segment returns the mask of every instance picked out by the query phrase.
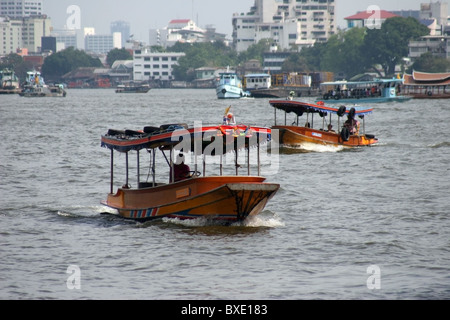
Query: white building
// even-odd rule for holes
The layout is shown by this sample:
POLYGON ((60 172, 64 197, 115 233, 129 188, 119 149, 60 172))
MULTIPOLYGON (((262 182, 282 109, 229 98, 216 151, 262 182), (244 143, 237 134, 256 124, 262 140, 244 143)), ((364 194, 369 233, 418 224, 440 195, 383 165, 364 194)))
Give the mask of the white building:
POLYGON ((98 54, 106 54, 110 51, 116 48, 119 49, 122 47, 122 34, 118 32, 111 35, 103 35, 89 34, 85 36, 85 51, 98 54))
POLYGON ((430 52, 433 56, 443 58, 450 59, 450 36, 425 36, 420 38, 420 40, 410 41, 409 46, 409 57, 413 61, 420 57, 421 55, 430 52))
POLYGON ((335 0, 255 0, 254 6, 250 8, 250 12, 243 14, 235 14, 233 17, 233 42, 235 49, 239 52, 247 50, 249 46, 256 44, 260 39, 270 38, 282 49, 289 49, 296 46, 300 47, 313 45, 316 42, 326 42, 330 36, 336 34, 335 5, 335 0))
POLYGON ((158 45, 157 46, 169 47, 172 46, 177 42, 187 42, 185 43, 203 42, 206 36, 207 30, 205 30, 196 26, 195 22, 189 19, 176 19, 170 21, 166 28, 160 29, 151 29, 149 32, 149 45, 152 46, 158 45))
POLYGON ((11 53, 15 53, 18 48, 22 47, 22 20, 13 20, 6 17, 0 17, 0 55, 7 55, 11 53))
POLYGON ((33 53, 40 53, 42 44, 42 37, 46 37, 50 36, 52 26, 51 25, 51 20, 44 16, 33 16, 31 17, 25 17, 12 19, 8 17, 0 17, 0 54, 6 54, 15 53, 19 49, 27 49, 28 52, 33 53))
POLYGON ((7 16, 13 18, 18 18, 34 16, 39 16, 43 15, 43 0, 0 0, 0 16, 7 16))
POLYGON ((133 67, 134 73, 134 81, 170 81, 175 80, 173 74, 173 67, 178 64, 178 60, 186 54, 184 53, 166 53, 152 52, 148 49, 136 49, 134 52, 134 63, 133 67))
POLYGON ((440 25, 447 25, 448 21, 448 3, 446 2, 436 1, 438 2, 423 3, 421 4, 420 15, 420 19, 427 19, 434 18, 437 20, 437 24, 440 25))

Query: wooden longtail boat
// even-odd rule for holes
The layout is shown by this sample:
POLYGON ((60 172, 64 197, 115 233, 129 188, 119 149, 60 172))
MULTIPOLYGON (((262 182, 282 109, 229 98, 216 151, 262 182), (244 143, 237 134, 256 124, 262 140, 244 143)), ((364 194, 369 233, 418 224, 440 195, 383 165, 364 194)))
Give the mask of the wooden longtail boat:
POLYGON ((101 145, 111 150, 111 177, 110 192, 103 204, 118 211, 119 215, 127 219, 142 221, 164 218, 192 219, 204 217, 232 222, 241 221, 250 216, 259 214, 281 186, 271 183, 263 183, 266 179, 260 176, 260 144, 270 141, 271 133, 270 128, 225 125, 189 128, 185 125, 165 125, 160 127, 147 127, 142 131, 125 131, 111 130, 103 136, 101 145), (174 157, 177 152, 188 153, 195 156, 195 170, 185 179, 179 181, 175 180, 175 162, 174 157), (115 151, 126 155, 126 183, 114 193, 114 179, 113 172, 115 151), (153 181, 141 183, 139 153, 143 149, 151 154, 150 167, 153 181), (158 149, 167 161, 168 183, 156 183, 155 158, 158 149), (128 165, 129 153, 137 151, 137 188, 132 188, 129 184, 128 165), (227 152, 235 152, 235 175, 223 175, 223 158, 227 152), (215 176, 206 176, 206 156, 220 157, 220 169, 215 176), (238 153, 242 150, 247 151, 247 176, 239 176, 238 153), (258 168, 258 176, 252 176, 249 158, 251 148, 257 148, 258 168), (202 159, 203 173, 198 172, 197 156, 202 159), (169 159, 164 153, 170 152, 169 159))
POLYGON ((365 134, 365 116, 372 113, 374 109, 355 106, 350 109, 344 106, 336 107, 326 106, 321 102, 314 104, 289 100, 273 100, 269 102, 275 110, 275 125, 271 128, 274 130, 279 130, 280 144, 286 146, 291 146, 302 147, 307 149, 312 145, 318 145, 341 146, 346 148, 373 145, 379 141, 374 135, 365 134), (284 125, 277 125, 277 110, 281 110, 285 112, 284 121, 284 125), (287 125, 287 113, 294 113, 296 116, 296 121, 291 125, 287 125), (332 115, 337 115, 338 130, 334 131, 332 125, 332 115), (299 126, 299 118, 305 114, 307 118, 305 126, 299 126), (314 115, 319 115, 320 130, 315 128, 314 115), (341 123, 341 118, 347 115, 347 121, 341 123), (363 123, 362 128, 356 117, 362 119, 363 123), (363 133, 359 133, 362 129, 363 133))

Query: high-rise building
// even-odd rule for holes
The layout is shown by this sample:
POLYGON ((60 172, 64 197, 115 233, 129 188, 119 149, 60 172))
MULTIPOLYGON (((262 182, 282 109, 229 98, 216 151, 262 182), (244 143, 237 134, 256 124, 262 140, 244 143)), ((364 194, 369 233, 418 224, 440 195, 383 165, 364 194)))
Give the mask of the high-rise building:
POLYGON ((8 17, 0 17, 0 54, 5 54, 14 53, 19 49, 25 49, 31 53, 37 53, 41 52, 42 42, 42 37, 50 36, 51 27, 51 20, 44 16, 32 16, 30 17, 16 18, 12 19, 8 17))
POLYGON ((34 16, 38 16, 43 15, 43 0, 0 0, 0 16, 7 16, 11 18, 20 18, 34 16))
POLYGON ((123 49, 126 45, 126 43, 130 38, 130 25, 128 22, 122 21, 113 21, 110 26, 111 34, 117 33, 121 33, 122 37, 121 45, 123 49))
POLYGON ((306 46, 310 46, 317 42, 326 42, 330 37, 336 33, 335 4, 335 0, 255 0, 254 6, 250 8, 249 12, 245 14, 237 14, 233 16, 233 45, 238 52, 245 51, 252 45, 263 39, 271 39, 276 45, 282 49, 300 48, 306 46))
POLYGON ((111 35, 103 35, 89 34, 85 36, 85 51, 87 52, 99 54, 106 54, 110 51, 115 48, 120 49, 122 41, 121 37, 121 33, 115 33, 111 35))

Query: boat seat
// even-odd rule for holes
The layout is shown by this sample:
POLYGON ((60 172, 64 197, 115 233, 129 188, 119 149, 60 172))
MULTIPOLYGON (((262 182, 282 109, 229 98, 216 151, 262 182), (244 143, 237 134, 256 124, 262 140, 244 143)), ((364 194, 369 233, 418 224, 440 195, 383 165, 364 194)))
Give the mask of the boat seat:
POLYGON ((159 127, 147 126, 145 127, 144 128, 144 132, 147 133, 153 133, 157 131, 160 131, 160 128, 159 127))
POLYGON ((125 134, 128 136, 139 136, 143 135, 143 132, 131 130, 125 130, 125 134))
POLYGON ((121 135, 125 134, 125 131, 112 129, 109 129, 108 131, 108 135, 110 136, 114 136, 121 135))
POLYGON ((162 130, 167 130, 172 127, 175 129, 181 128, 188 129, 188 125, 184 123, 180 123, 176 124, 169 124, 161 125, 160 128, 162 130))

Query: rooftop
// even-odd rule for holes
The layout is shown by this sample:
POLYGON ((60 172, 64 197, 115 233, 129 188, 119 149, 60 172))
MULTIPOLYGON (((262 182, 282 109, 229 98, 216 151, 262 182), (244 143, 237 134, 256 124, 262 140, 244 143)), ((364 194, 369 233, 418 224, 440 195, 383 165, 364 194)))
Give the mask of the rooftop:
POLYGON ((356 14, 345 18, 345 20, 366 20, 372 18, 376 18, 384 20, 390 18, 394 17, 398 17, 398 15, 392 13, 384 10, 380 10, 379 12, 379 16, 375 15, 375 11, 369 12, 363 11, 359 12, 356 14))

